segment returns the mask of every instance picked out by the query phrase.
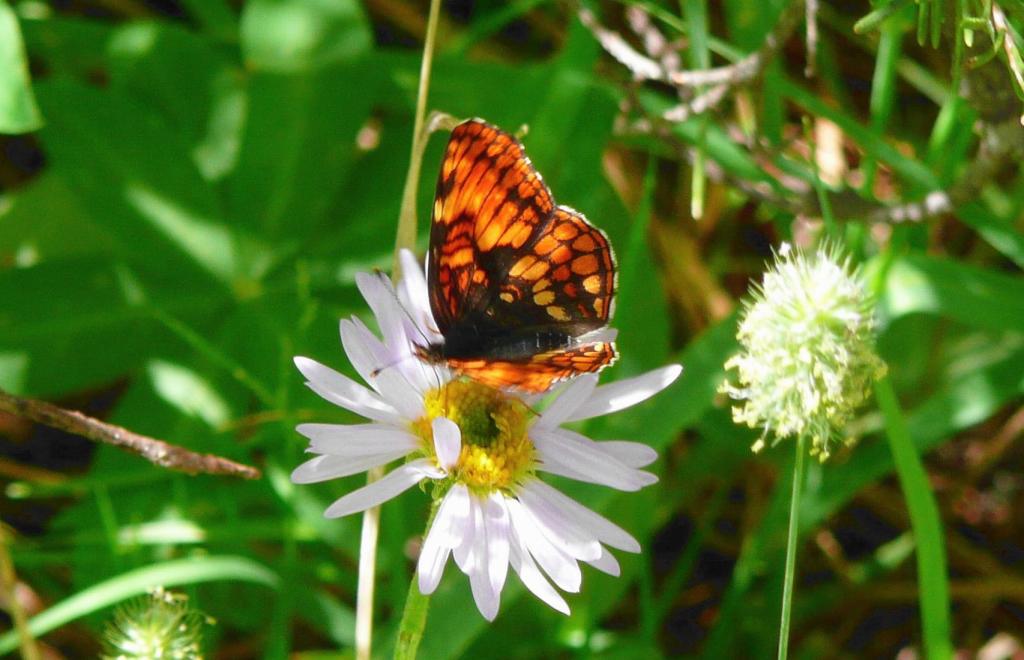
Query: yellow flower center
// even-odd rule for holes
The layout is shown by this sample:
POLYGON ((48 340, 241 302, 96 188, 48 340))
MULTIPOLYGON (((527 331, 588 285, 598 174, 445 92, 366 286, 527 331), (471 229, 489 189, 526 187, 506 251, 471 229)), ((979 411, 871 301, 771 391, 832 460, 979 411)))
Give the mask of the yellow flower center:
POLYGON ((530 410, 521 400, 506 395, 500 391, 469 380, 455 380, 439 388, 431 390, 425 395, 425 416, 413 423, 413 430, 422 441, 428 456, 435 456, 431 425, 433 419, 443 416, 455 423, 461 431, 461 451, 456 464, 450 472, 453 479, 480 494, 488 494, 496 490, 506 490, 532 471, 535 460, 534 448, 528 437, 527 429, 530 410))

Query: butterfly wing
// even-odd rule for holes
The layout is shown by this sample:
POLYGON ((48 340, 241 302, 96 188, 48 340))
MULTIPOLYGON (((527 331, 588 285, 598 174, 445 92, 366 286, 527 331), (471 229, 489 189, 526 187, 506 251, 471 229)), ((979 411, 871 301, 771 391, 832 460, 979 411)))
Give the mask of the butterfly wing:
POLYGON ((433 316, 448 345, 441 355, 451 368, 492 386, 542 391, 558 380, 603 368, 616 358, 614 345, 607 341, 587 341, 579 337, 606 325, 611 315, 616 282, 614 257, 607 238, 580 214, 566 207, 556 207, 551 193, 526 156, 521 143, 512 136, 480 120, 468 120, 455 128, 449 141, 439 177, 433 213, 428 266, 428 285, 433 316))
POLYGON ((461 359, 448 360, 448 364, 452 369, 486 385, 501 388, 514 388, 529 392, 537 393, 546 391, 556 382, 585 373, 596 372, 616 361, 617 355, 613 342, 598 341, 540 353, 517 360, 461 359))
POLYGON ((455 324, 483 311, 490 304, 494 287, 508 267, 509 254, 531 243, 549 220, 554 201, 549 190, 526 156, 521 143, 509 134, 478 120, 469 120, 459 125, 452 131, 439 175, 431 228, 428 275, 431 308, 439 330, 444 334, 455 324))
POLYGON ((581 214, 566 207, 557 207, 547 228, 528 249, 518 253, 498 285, 496 298, 492 302, 491 315, 501 323, 518 324, 526 328, 534 326, 540 329, 555 327, 575 336, 603 327, 611 317, 616 283, 616 272, 613 254, 607 238, 601 231, 589 224, 581 214))

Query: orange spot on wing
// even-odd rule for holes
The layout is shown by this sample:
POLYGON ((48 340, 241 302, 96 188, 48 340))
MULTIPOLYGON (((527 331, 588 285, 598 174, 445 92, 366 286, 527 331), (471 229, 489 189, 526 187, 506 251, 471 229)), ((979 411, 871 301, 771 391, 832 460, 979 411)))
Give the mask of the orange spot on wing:
POLYGON ((572 262, 571 266, 572 270, 575 274, 583 276, 595 273, 598 269, 598 259, 592 254, 587 254, 585 255, 576 257, 572 262))

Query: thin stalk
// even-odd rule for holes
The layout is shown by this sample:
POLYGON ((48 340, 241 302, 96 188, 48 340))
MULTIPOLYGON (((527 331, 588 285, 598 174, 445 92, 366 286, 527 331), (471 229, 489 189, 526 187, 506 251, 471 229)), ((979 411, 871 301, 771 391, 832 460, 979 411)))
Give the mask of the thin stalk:
MULTIPOLYGON (((689 58, 690 64, 694 69, 703 70, 709 69, 711 64, 711 55, 709 46, 708 13, 707 0, 683 0, 682 5, 683 14, 690 26, 690 39, 689 58)), ((691 173, 691 196, 690 213, 693 220, 700 220, 705 216, 706 180, 705 146, 707 123, 707 118, 702 115, 698 140, 694 150, 694 157, 691 173)), ((696 89, 698 96, 705 89, 701 86, 696 89)))
POLYGON ((797 438, 796 447, 796 453, 791 498, 785 569, 778 655, 779 660, 785 660, 788 656, 789 631, 791 618, 793 589, 798 536, 800 499, 806 466, 806 437, 802 434, 797 438))
MULTIPOLYGON (((409 588, 396 642, 394 660, 415 660, 426 624, 430 596, 421 593, 418 583, 418 573, 414 573, 409 588)), ((424 538, 431 528, 439 506, 440 500, 434 500, 424 533, 424 538)))
POLYGON ((40 656, 38 648, 29 628, 25 613, 17 596, 16 591, 17 580, 12 560, 9 551, 9 532, 0 525, 0 583, 8 604, 8 610, 18 634, 22 658, 26 660, 39 660, 40 656))
MULTIPOLYGON (((414 248, 416 237, 416 198, 422 158, 427 136, 424 127, 432 61, 441 0, 431 0, 428 17, 414 119, 414 123, 409 167, 404 187, 396 236, 392 273, 396 279, 400 274, 399 257, 400 249, 414 248)), ((360 560, 357 591, 355 646, 357 660, 369 660, 371 656, 376 550, 379 535, 380 507, 373 507, 364 513, 360 544, 360 560)), ((370 469, 367 479, 369 484, 383 477, 384 467, 370 469)))
POLYGON ((440 5, 440 0, 431 0, 420 72, 409 167, 403 191, 399 220, 396 236, 393 273, 397 275, 399 268, 398 254, 401 249, 411 249, 415 246, 417 221, 416 210, 416 199, 423 153, 428 135, 424 128, 430 76, 440 5))

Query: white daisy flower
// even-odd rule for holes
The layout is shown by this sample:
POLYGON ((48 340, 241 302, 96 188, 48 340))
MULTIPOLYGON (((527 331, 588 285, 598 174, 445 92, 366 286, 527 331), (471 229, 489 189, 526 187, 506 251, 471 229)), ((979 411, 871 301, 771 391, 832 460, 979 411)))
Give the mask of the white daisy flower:
POLYGON ((294 483, 312 483, 351 475, 403 458, 407 460, 381 479, 345 495, 326 509, 326 517, 339 517, 377 506, 427 479, 440 502, 418 559, 418 586, 425 595, 435 591, 450 554, 468 577, 478 609, 487 620, 494 620, 510 564, 530 591, 556 610, 568 613, 568 605, 551 583, 566 592, 578 592, 581 582, 581 560, 611 575, 619 575, 619 565, 608 548, 639 553, 639 543, 623 529, 544 483, 537 474, 543 472, 632 492, 657 481, 656 475, 640 469, 657 459, 656 451, 643 444, 625 441, 596 442, 560 425, 617 411, 643 401, 671 384, 681 372, 681 366, 672 365, 608 385, 598 386, 596 375, 583 375, 563 387, 539 415, 531 407, 536 401, 463 379, 453 379, 445 369, 422 362, 414 356, 414 343, 439 340, 430 315, 425 277, 411 252, 401 253, 403 277, 396 290, 385 277, 360 274, 356 283, 377 318, 383 341, 356 318, 341 321, 341 340, 347 355, 369 388, 309 358, 294 359, 310 388, 325 399, 371 420, 363 425, 301 424, 296 429, 311 441, 308 451, 318 455, 292 472, 294 483))

